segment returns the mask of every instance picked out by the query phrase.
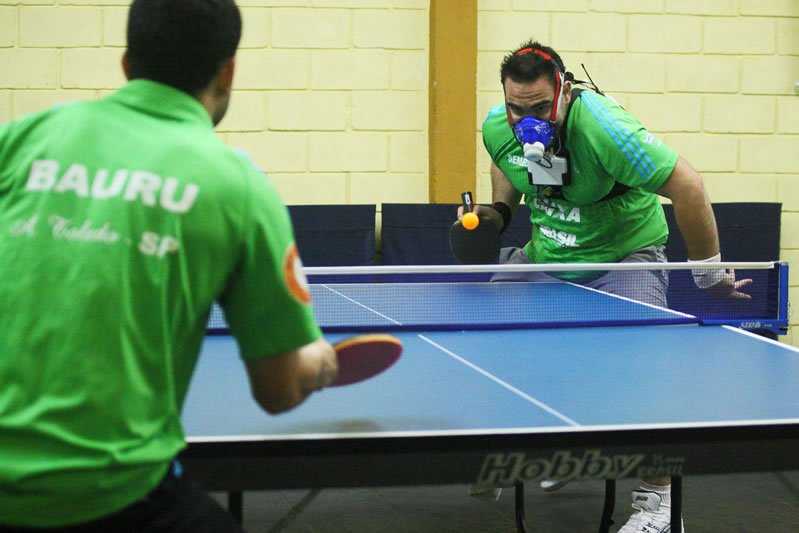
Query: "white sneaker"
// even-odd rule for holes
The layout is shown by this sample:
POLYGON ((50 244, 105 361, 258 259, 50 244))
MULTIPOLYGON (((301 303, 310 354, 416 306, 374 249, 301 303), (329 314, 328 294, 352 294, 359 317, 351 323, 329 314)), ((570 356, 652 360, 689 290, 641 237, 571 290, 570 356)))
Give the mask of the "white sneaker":
POLYGON ((549 492, 553 492, 558 490, 565 486, 569 482, 562 480, 557 481, 549 480, 541 480, 540 483, 540 487, 545 491, 549 492))
MULTIPOLYGON (((655 492, 644 490, 632 491, 632 507, 637 510, 617 533, 671 533, 671 506, 666 504, 662 495, 655 492)), ((683 524, 681 533, 685 532, 683 524)))

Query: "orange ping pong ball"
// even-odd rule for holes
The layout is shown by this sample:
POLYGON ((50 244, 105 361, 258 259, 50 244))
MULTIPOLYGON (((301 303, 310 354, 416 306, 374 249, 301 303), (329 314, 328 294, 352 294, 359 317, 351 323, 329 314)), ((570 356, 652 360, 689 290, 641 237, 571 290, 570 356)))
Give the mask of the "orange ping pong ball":
POLYGON ((471 212, 463 214, 462 221, 462 226, 468 230, 472 230, 476 228, 479 224, 479 219, 477 215, 471 212))

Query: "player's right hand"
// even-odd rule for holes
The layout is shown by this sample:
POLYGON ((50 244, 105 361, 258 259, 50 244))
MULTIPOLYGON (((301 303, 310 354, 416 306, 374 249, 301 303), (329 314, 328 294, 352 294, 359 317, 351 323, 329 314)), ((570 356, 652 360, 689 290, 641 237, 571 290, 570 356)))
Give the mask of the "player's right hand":
POLYGON ((748 278, 740 280, 735 280, 735 271, 731 268, 720 281, 714 285, 705 289, 711 296, 718 298, 740 299, 745 300, 751 300, 751 295, 739 291, 743 288, 752 284, 753 280, 748 278))

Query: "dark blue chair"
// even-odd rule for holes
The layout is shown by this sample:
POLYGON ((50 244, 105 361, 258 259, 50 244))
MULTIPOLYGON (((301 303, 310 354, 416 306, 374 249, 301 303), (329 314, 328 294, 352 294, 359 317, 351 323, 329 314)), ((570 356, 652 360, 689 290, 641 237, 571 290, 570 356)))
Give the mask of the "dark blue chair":
POLYGON ((305 266, 355 266, 375 264, 375 215, 376 209, 374 205, 296 205, 288 207, 291 216, 298 250, 305 266))

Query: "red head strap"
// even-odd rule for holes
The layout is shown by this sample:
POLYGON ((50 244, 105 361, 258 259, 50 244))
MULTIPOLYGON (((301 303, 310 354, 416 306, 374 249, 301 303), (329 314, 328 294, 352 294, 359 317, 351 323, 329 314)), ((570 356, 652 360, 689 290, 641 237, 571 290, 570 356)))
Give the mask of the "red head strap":
MULTIPOLYGON (((555 64, 555 76, 556 80, 555 89, 555 101, 553 102, 553 106, 550 118, 550 122, 554 123, 556 121, 559 101, 563 85, 563 78, 557 64, 555 64)), ((521 55, 532 52, 537 54, 554 63, 552 56, 539 49, 535 49, 530 47, 526 47, 517 51, 514 55, 521 55)), ((513 125, 508 112, 508 121, 512 128, 513 125)))
POLYGON ((552 60, 552 57, 548 54, 538 49, 534 49, 529 47, 527 48, 521 49, 514 54, 515 55, 522 55, 526 53, 533 52, 543 57, 548 60, 552 60))

